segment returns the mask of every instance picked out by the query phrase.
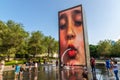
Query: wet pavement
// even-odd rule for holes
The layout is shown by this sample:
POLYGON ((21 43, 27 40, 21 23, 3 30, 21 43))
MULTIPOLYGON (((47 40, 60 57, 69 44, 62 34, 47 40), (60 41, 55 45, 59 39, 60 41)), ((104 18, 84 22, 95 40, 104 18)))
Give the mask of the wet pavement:
MULTIPOLYGON (((113 70, 109 71, 108 72, 105 68, 105 66, 104 66, 98 65, 100 66, 97 66, 96 72, 93 72, 93 74, 96 79, 97 80, 116 80, 113 70)), ((118 72, 118 76, 120 80, 120 64, 117 66, 119 67, 118 69, 119 71, 118 72)))
MULTIPOLYGON (((58 66, 57 68, 55 65, 44 65, 40 66, 37 72, 32 71, 30 74, 27 70, 27 66, 26 69, 26 70, 23 75, 22 79, 15 79, 14 68, 13 68, 10 66, 5 68, 3 75, 3 76, 0 80, 81 80, 80 77, 77 76, 79 76, 77 72, 76 74, 77 69, 76 71, 74 70, 64 70, 60 71, 58 66)), ((113 77, 110 72, 105 70, 105 66, 98 65, 97 67, 96 65, 96 72, 93 72, 93 74, 94 80, 116 80, 113 72, 113 77)), ((119 79, 120 77, 120 64, 119 66, 119 79)))

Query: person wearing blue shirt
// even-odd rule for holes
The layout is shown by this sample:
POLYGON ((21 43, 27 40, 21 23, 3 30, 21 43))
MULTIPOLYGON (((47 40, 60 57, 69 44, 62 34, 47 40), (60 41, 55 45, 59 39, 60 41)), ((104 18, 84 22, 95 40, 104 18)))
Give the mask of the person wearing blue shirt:
POLYGON ((105 62, 106 62, 106 68, 108 72, 110 69, 110 59, 107 58, 105 62))
POLYGON ((15 68, 15 78, 18 78, 20 71, 20 66, 17 64, 15 68))

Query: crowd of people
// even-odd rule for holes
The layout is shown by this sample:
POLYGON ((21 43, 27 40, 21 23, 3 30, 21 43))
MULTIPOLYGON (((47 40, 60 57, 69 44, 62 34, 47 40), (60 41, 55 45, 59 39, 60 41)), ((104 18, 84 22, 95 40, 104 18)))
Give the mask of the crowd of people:
MULTIPOLYGON (((30 75, 32 71, 35 73, 37 73, 38 69, 38 62, 28 62, 24 65, 21 65, 17 64, 14 66, 13 66, 15 70, 14 69, 15 73, 15 80, 19 80, 17 79, 20 78, 22 80, 23 76, 23 73, 26 71, 30 72, 29 73, 30 75), (24 67, 25 66, 27 67, 24 67)), ((105 58, 105 66, 106 70, 109 74, 109 76, 113 76, 117 79, 115 80, 119 80, 119 76, 118 75, 119 71, 118 67, 117 60, 116 60, 112 58, 105 58)), ((91 57, 90 62, 91 67, 91 71, 94 73, 96 73, 96 59, 93 57, 91 57)), ((2 80, 2 78, 4 67, 5 62, 3 61, 1 61, 0 64, 0 80, 2 80)), ((58 61, 54 62, 56 63, 56 66, 58 66, 58 61)))
MULTIPOLYGON (((116 60, 112 58, 107 58, 106 56, 105 63, 106 71, 110 74, 108 75, 115 76, 116 80, 119 80, 118 71, 119 73, 118 67, 117 60, 116 60)), ((96 67, 95 69, 96 65, 96 61, 94 57, 91 57, 90 61, 92 72, 96 72, 96 67)))
MULTIPOLYGON (((29 80, 32 80, 33 77, 30 76, 34 75, 34 80, 37 80, 37 76, 38 70, 39 64, 40 66, 39 62, 35 61, 29 61, 27 62, 23 63, 25 64, 18 64, 12 65, 12 69, 13 67, 15 74, 15 78, 14 76, 15 80, 23 80, 24 74, 26 74, 26 72, 27 72, 29 76, 29 80)), ((5 65, 5 61, 0 61, 0 80, 3 80, 3 72, 5 68, 4 69, 5 65)), ((57 67, 58 65, 58 61, 57 59, 55 63, 56 65, 57 67)), ((45 60, 43 63, 45 66, 47 64, 45 60)))
POLYGON ((119 80, 118 73, 118 67, 117 60, 112 59, 114 58, 108 59, 110 58, 106 58, 105 62, 106 66, 106 71, 108 71, 111 75, 111 76, 115 75, 116 79, 117 80, 119 80))
MULTIPOLYGON (((30 76, 30 73, 31 75, 32 69, 36 74, 38 70, 38 63, 36 62, 28 62, 27 64, 26 62, 26 67, 23 67, 23 65, 16 64, 15 67, 15 80, 18 80, 18 78, 21 80, 22 80, 24 71, 28 71, 30 76)), ((37 79, 36 78, 36 80, 37 80, 37 79)))

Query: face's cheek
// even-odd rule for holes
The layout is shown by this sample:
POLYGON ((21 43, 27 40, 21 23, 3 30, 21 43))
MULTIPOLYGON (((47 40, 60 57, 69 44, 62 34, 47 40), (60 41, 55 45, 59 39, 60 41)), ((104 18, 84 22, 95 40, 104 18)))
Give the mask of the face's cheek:
POLYGON ((65 46, 66 42, 65 39, 65 35, 63 31, 61 31, 60 34, 60 45, 61 47, 65 46))
POLYGON ((75 43, 78 50, 77 59, 80 60, 81 63, 85 64, 85 52, 84 43, 83 32, 79 33, 76 37, 76 39, 75 43))
POLYGON ((81 27, 80 29, 78 29, 76 30, 76 34, 75 45, 78 50, 79 53, 83 53, 84 51, 84 45, 83 32, 81 27))
POLYGON ((62 54, 66 48, 66 45, 67 43, 65 39, 65 35, 64 31, 60 31, 60 54, 62 54))

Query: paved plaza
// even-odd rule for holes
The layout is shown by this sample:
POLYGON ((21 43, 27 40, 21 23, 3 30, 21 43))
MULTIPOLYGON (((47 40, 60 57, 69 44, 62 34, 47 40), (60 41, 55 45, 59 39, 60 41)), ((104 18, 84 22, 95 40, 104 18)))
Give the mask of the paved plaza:
MULTIPOLYGON (((34 73, 33 71, 31 74, 31 78, 32 76, 31 80, 39 80, 40 78, 40 80, 44 79, 45 80, 49 80, 48 76, 49 77, 54 77, 50 80, 61 80, 59 72, 59 68, 54 65, 55 66, 51 65, 45 65, 47 66, 42 66, 40 70, 37 72, 37 77, 34 73), (44 69, 43 73, 42 70, 42 69, 44 69)), ((116 80, 114 75, 112 76, 111 77, 111 73, 105 70, 104 65, 103 68, 98 68, 97 67, 96 72, 93 73, 93 75, 96 79, 93 80, 116 80)), ((13 76, 14 72, 14 68, 11 66, 5 66, 4 71, 3 80, 13 80, 14 78, 14 74, 13 76)), ((24 75, 24 79, 21 80, 24 80, 28 78, 30 78, 30 77, 28 72, 25 72, 24 75)), ((120 64, 119 66, 119 75, 118 73, 120 79, 120 64)), ((25 66, 24 66, 24 68, 29 68, 25 66)), ((101 67, 100 65, 99 67, 101 67)))

